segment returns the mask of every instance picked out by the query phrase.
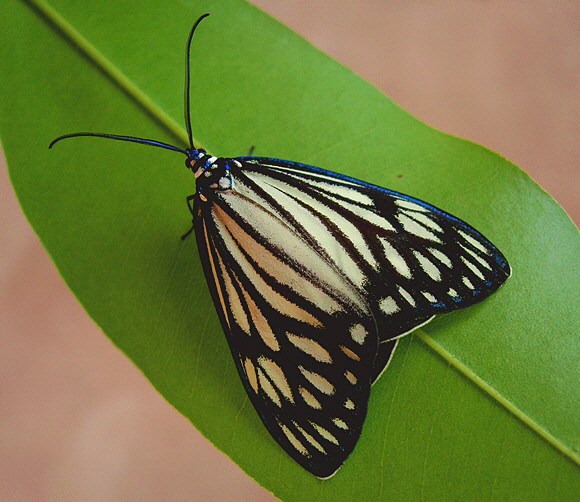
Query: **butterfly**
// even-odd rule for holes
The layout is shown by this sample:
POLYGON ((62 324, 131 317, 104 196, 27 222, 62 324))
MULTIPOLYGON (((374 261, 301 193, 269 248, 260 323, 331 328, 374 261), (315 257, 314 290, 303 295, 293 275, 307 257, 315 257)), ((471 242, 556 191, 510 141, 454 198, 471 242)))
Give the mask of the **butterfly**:
POLYGON ((77 133, 57 137, 49 147, 66 138, 90 136, 133 142, 178 151, 186 156, 185 166, 196 175, 196 193, 186 199, 193 218, 194 231, 206 281, 244 388, 257 413, 276 442, 301 466, 319 478, 331 478, 354 449, 363 428, 372 384, 382 375, 392 358, 399 338, 421 327, 438 315, 475 304, 497 290, 511 274, 508 262, 494 245, 467 223, 421 200, 334 172, 286 160, 258 157, 217 158, 194 146, 190 115, 190 56, 193 34, 207 13, 195 21, 186 45, 185 119, 190 148, 184 149, 154 140, 113 134, 77 133))

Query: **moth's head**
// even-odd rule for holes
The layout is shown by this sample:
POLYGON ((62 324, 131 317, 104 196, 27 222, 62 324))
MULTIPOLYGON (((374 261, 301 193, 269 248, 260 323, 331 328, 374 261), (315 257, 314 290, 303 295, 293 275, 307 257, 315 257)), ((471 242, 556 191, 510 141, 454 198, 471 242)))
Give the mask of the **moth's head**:
POLYGON ((198 194, 204 194, 204 198, 212 193, 231 190, 233 186, 233 181, 231 169, 238 167, 236 159, 220 158, 204 153, 200 158, 187 165, 195 174, 198 194))

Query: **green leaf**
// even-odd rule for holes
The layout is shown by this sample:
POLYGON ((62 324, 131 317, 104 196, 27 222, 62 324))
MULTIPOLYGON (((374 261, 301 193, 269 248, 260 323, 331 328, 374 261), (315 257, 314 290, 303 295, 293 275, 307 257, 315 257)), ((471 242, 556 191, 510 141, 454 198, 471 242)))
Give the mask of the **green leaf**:
POLYGON ((131 358, 163 396, 251 476, 282 499, 295 500, 451 500, 573 500, 580 490, 580 366, 577 359, 580 352, 580 240, 577 230, 559 206, 518 168, 480 146, 436 132, 407 114, 362 80, 256 9, 238 0, 173 3, 154 1, 129 8, 117 1, 30 3, 6 0, 1 20, 0 131, 14 186, 26 215, 73 292, 110 339, 131 358), (484 303, 442 318, 404 340, 389 370, 373 389, 366 425, 356 450, 333 479, 321 482, 300 468, 273 441, 250 406, 238 378, 207 289, 193 239, 179 240, 191 222, 183 199, 195 190, 194 180, 176 153, 132 144, 86 138, 64 141, 49 151, 48 144, 58 135, 82 130, 148 137, 185 146, 182 124, 183 61, 186 36, 195 18, 210 11, 194 40, 193 125, 197 141, 215 155, 244 156, 253 144, 258 155, 286 158, 342 172, 427 200, 471 223, 493 241, 507 257, 515 272, 503 288, 484 303))

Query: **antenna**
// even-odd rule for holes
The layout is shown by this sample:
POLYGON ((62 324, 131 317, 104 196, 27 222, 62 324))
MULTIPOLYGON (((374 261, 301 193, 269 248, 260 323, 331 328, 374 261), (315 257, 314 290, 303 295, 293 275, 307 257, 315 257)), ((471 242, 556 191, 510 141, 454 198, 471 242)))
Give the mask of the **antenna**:
MULTIPOLYGON (((63 135, 58 137, 49 144, 49 150, 58 142, 64 139, 79 137, 96 137, 137 143, 166 149, 179 152, 189 156, 188 151, 166 143, 150 139, 112 134, 104 133, 81 132, 63 135)), ((190 60, 191 44, 194 33, 197 27, 202 20, 210 14, 206 13, 197 20, 190 32, 186 48, 186 67, 185 90, 185 123, 188 135, 189 144, 191 149, 195 149, 193 141, 193 137, 191 124, 190 107, 190 60)))
POLYGON ((194 149, 195 148, 193 140, 193 136, 191 124, 190 107, 190 71, 191 63, 190 59, 191 45, 194 33, 197 27, 203 19, 209 16, 209 13, 206 13, 197 20, 191 30, 186 47, 186 67, 184 97, 184 109, 185 123, 189 140, 190 148, 194 149))

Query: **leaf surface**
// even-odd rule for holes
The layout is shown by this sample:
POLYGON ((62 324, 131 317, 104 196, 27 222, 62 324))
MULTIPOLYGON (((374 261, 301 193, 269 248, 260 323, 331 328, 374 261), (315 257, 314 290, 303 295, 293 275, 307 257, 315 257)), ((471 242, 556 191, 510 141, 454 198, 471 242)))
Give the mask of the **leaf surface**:
POLYGON ((238 0, 184 4, 152 1, 130 8, 116 1, 29 3, 7 0, 0 21, 3 77, 0 82, 0 129, 12 180, 23 209, 72 291, 107 336, 138 366, 157 389, 207 437, 267 489, 286 500, 453 500, 572 500, 580 489, 580 364, 580 315, 580 237, 563 210, 524 173, 496 154, 477 145, 442 134, 417 121, 355 75, 258 10, 238 0), (184 199, 196 189, 194 180, 176 153, 137 145, 87 138, 68 140, 48 151, 48 144, 59 135, 83 130, 149 137, 185 147, 182 113, 184 45, 193 21, 207 11, 212 16, 201 24, 193 44, 192 120, 196 141, 215 155, 240 156, 255 145, 257 155, 291 159, 334 170, 427 200, 472 224, 502 250, 513 268, 513 275, 497 294, 475 307, 440 318, 404 341, 388 371, 373 389, 367 421, 356 450, 334 478, 323 482, 311 476, 285 455, 263 427, 243 391, 205 284, 194 239, 179 240, 191 223, 184 199))

